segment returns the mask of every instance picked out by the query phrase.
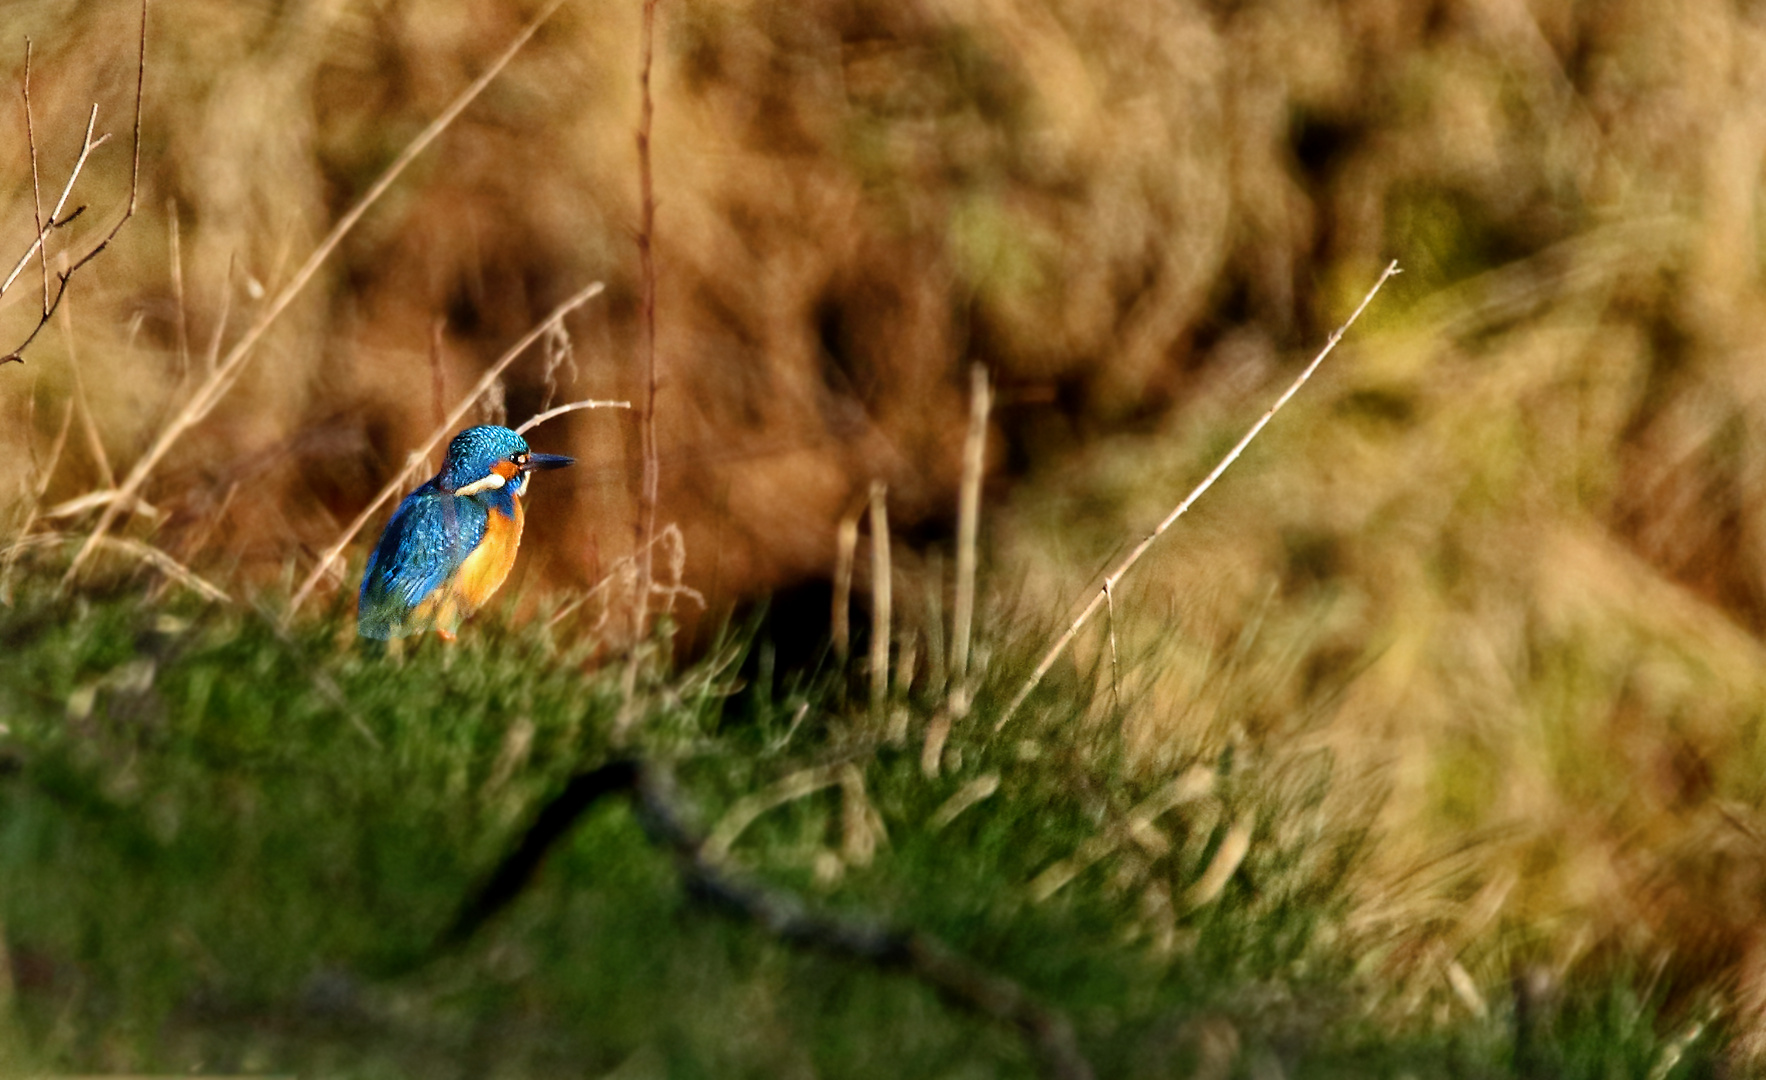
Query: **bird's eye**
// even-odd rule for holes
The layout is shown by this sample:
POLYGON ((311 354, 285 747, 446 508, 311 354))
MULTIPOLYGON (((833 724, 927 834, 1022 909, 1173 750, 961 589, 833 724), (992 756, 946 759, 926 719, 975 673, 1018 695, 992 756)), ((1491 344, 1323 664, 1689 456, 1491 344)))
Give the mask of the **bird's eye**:
POLYGON ((513 459, 514 463, 518 465, 526 465, 530 456, 526 453, 519 453, 513 459))

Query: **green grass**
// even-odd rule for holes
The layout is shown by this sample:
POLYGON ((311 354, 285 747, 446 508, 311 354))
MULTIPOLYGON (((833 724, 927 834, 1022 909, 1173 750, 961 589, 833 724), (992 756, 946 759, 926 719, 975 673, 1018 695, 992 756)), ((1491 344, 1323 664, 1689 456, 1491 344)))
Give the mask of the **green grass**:
MULTIPOLYGON (((254 612, 157 605, 123 594, 57 602, 31 587, 0 615, 0 908, 13 993, 0 1027, 9 1071, 266 1072, 355 1077, 1018 1077, 1037 1070, 1015 1034, 948 1005, 910 978, 787 948, 685 896, 668 856, 652 847, 623 802, 599 807, 576 827, 521 898, 458 952, 433 945, 459 906, 568 775, 606 760, 624 701, 620 670, 587 666, 588 647, 480 623, 453 649, 431 642, 385 656, 358 648, 337 613, 281 634, 254 612)), ((1356 926, 1354 881, 1371 824, 1332 807, 1333 762, 1327 753, 1229 742, 1153 773, 1126 754, 1107 713, 1058 679, 998 738, 991 721, 1038 639, 992 641, 993 664, 973 717, 954 731, 940 777, 920 773, 921 701, 903 746, 847 710, 837 678, 805 676, 767 693, 744 677, 745 640, 733 640, 696 667, 651 669, 639 683, 634 749, 672 763, 707 829, 737 801, 804 769, 850 762, 884 836, 868 863, 844 837, 866 817, 854 792, 836 785, 760 814, 732 848, 738 867, 823 909, 925 930, 1070 1014, 1099 1076, 1504 1076, 1516 1073, 1513 1011, 1499 982, 1483 1019, 1427 986, 1428 1008, 1398 1010, 1389 972, 1399 933, 1356 926), (1186 768, 1198 791, 1039 900, 1033 882, 1122 824, 1186 768), (1247 853, 1215 896, 1191 907, 1183 900, 1218 859, 1235 822, 1251 827, 1247 853), (992 775, 999 790, 939 829, 933 816, 966 783, 992 775)), ((1681 1046, 1686 1010, 1665 1013, 1647 978, 1611 969, 1562 988, 1529 1051, 1538 1076, 1709 1075, 1723 1046, 1714 1028, 1681 1046)))

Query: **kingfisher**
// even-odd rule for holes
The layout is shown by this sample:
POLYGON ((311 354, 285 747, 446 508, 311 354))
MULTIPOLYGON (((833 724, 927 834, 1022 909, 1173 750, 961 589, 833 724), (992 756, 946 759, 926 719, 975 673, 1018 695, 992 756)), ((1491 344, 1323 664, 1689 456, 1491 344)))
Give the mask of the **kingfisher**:
POLYGON ((533 471, 558 469, 575 463, 572 457, 532 452, 524 437, 510 428, 485 425, 464 429, 450 441, 442 471, 403 499, 369 557, 359 594, 358 631, 363 638, 384 639, 434 631, 445 640, 454 641, 459 625, 485 603, 506 579, 515 559, 524 522, 523 500, 533 471))

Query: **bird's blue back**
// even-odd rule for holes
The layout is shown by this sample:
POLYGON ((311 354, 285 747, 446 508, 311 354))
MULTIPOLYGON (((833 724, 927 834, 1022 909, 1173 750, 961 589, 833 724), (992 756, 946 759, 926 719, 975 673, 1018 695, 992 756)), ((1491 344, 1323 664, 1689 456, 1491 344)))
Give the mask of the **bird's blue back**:
POLYGON ((570 459, 534 454, 540 461, 528 464, 529 446, 520 433, 501 426, 481 425, 461 430, 449 443, 442 471, 403 500, 370 556, 359 594, 358 629, 364 637, 384 639, 435 628, 449 637, 462 614, 469 613, 500 585, 519 542, 522 518, 516 501, 526 487, 528 468, 554 468, 570 459), (491 577, 473 576, 466 582, 455 580, 468 560, 488 539, 493 542, 481 556, 495 549, 491 563, 480 557, 481 571, 490 568, 491 577), (491 514, 503 518, 492 528, 491 514), (523 467, 512 464, 518 456, 523 467))
POLYGON ((502 498, 458 497, 443 490, 433 479, 404 498, 371 555, 359 596, 359 630, 363 636, 384 639, 398 635, 399 625, 426 596, 451 579, 469 554, 483 541, 493 503, 513 500, 509 491, 485 493, 502 498))

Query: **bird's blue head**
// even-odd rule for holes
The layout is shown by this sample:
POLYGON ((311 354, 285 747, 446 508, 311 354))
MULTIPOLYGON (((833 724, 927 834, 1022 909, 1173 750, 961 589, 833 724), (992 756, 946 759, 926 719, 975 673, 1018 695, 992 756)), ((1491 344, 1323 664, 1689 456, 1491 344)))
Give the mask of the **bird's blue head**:
POLYGON ((457 434, 449 444, 443 469, 437 479, 441 489, 457 495, 472 495, 501 488, 513 481, 515 495, 525 491, 528 476, 532 471, 560 468, 574 463, 570 457, 532 452, 526 440, 518 433, 505 427, 485 425, 468 428, 457 434))

